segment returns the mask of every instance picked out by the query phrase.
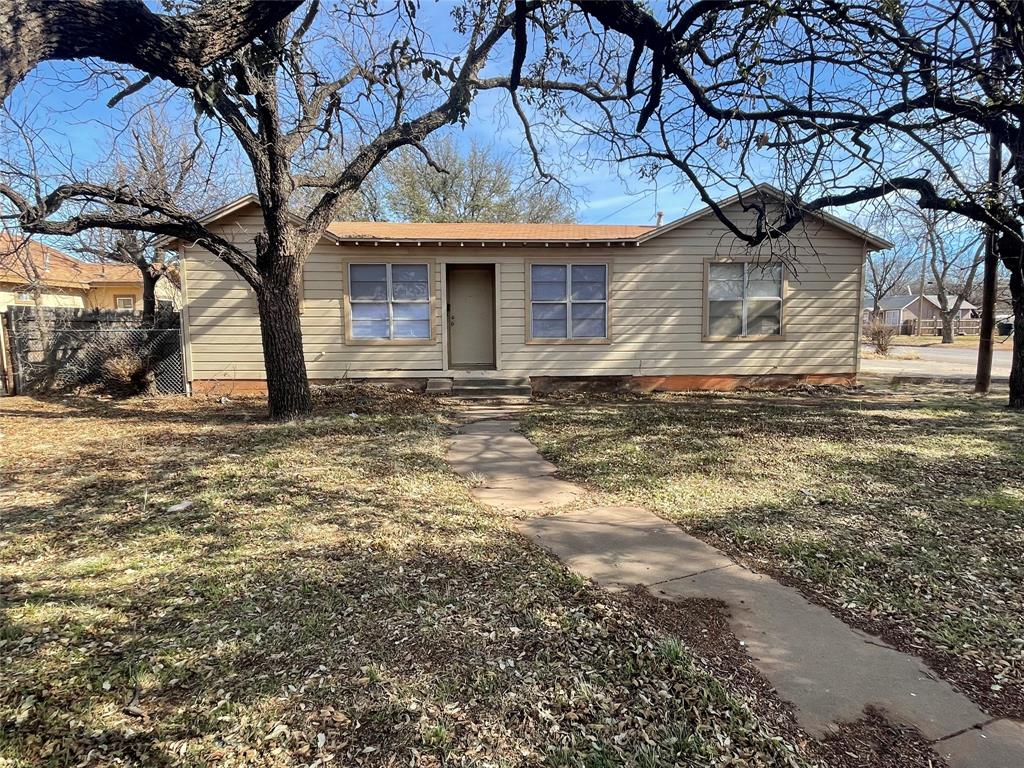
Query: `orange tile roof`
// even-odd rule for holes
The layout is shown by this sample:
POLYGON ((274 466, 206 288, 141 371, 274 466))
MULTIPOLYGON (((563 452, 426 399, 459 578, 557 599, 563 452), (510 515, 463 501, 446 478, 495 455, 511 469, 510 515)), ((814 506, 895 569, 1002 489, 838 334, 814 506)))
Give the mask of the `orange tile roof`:
POLYGON ((35 282, 37 278, 47 285, 58 287, 87 287, 110 283, 133 283, 142 281, 136 266, 117 263, 92 263, 79 260, 37 241, 17 237, 0 231, 0 281, 8 282, 29 283, 35 282))
POLYGON ((648 226, 546 223, 429 223, 383 222, 356 222, 336 221, 328 226, 328 232, 338 239, 347 240, 465 242, 595 242, 631 239, 649 232, 652 228, 648 226))

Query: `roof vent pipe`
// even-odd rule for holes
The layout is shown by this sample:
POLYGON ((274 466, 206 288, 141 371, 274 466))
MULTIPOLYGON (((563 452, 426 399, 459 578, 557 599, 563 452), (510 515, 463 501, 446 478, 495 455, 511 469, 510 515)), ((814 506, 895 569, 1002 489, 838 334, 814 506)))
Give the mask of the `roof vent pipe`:
POLYGON ((656 214, 656 226, 658 227, 662 226, 663 221, 664 217, 664 211, 659 210, 656 214))

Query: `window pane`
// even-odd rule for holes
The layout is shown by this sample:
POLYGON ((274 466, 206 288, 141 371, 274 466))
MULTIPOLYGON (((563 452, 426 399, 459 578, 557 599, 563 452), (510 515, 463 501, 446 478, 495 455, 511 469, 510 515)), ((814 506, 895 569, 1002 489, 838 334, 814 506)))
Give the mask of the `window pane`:
POLYGON ((393 305, 393 317, 397 320, 429 320, 429 303, 397 303, 393 305))
POLYGON ((577 300, 604 300, 606 296, 606 268, 602 265, 573 265, 571 269, 572 299, 577 300))
POLYGON ((549 304, 535 303, 533 306, 533 315, 534 319, 547 320, 565 320, 566 316, 566 304, 549 304))
POLYGON ((387 339, 389 337, 387 320, 352 320, 352 337, 357 339, 380 338, 387 339))
POLYGON ((709 306, 709 323, 708 332, 710 336, 740 336, 742 332, 742 301, 710 301, 709 306))
POLYGON ((392 280, 395 282, 403 281, 408 282, 426 282, 428 278, 427 264, 392 264, 392 280))
POLYGON ((740 263, 713 263, 709 265, 709 278, 712 280, 726 280, 730 281, 737 280, 742 280, 744 264, 740 263))
POLYGON ((422 281, 393 281, 392 286, 393 299, 399 301, 421 301, 427 299, 429 295, 428 283, 424 280, 422 281))
POLYGON ((426 300, 429 296, 428 272, 426 264, 392 264, 392 299, 397 300, 426 300))
POLYGON ((531 293, 534 300, 543 301, 545 300, 564 301, 566 297, 565 287, 564 283, 538 282, 534 282, 531 293))
POLYGON ((430 324, 428 320, 400 320, 396 319, 394 323, 394 338, 421 338, 425 339, 430 337, 430 324))
POLYGON ((532 337, 537 338, 567 338, 567 319, 566 304, 532 304, 532 337))
POLYGON ((536 300, 564 300, 566 296, 566 267, 562 265, 531 265, 531 297, 536 300))
POLYGON ((349 269, 351 299, 356 301, 363 300, 387 300, 386 273, 386 266, 382 264, 350 264, 349 269))
POLYGON ((743 293, 743 264, 709 264, 709 276, 708 295, 710 300, 742 299, 743 293))
POLYGON ((563 339, 567 337, 565 320, 558 321, 534 320, 532 338, 556 338, 563 339))
POLYGON ((728 281, 709 281, 708 290, 709 299, 713 301, 726 300, 738 300, 742 299, 742 280, 728 281))
POLYGON ((556 282, 565 282, 566 274, 566 269, 565 265, 543 265, 535 264, 531 266, 533 281, 556 282))
POLYGON ((777 300, 749 300, 747 308, 747 335, 753 336, 770 335, 779 335, 781 331, 781 302, 777 300))
POLYGON ((781 298, 782 282, 782 265, 778 264, 770 265, 750 265, 748 273, 748 297, 766 297, 781 298))
POLYGON ((369 282, 386 280, 386 264, 350 264, 350 278, 354 281, 367 281, 369 282))
POLYGON ((351 299, 354 301, 379 301, 387 299, 386 290, 386 283, 353 282, 351 285, 351 299))
POLYGON ((573 303, 572 308, 572 334, 574 338, 604 338, 606 334, 605 312, 606 304, 587 304, 573 303))
POLYGON ((351 316, 353 320, 388 320, 388 309, 386 303, 357 303, 351 305, 351 316))

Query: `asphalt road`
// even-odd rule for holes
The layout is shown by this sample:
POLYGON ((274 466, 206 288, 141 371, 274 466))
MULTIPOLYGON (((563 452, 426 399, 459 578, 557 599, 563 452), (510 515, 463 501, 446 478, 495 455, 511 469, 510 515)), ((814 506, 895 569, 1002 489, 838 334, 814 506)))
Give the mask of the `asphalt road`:
MULTIPOLYGON (((861 359, 861 370, 862 374, 878 374, 896 376, 908 376, 966 378, 973 377, 975 373, 977 353, 975 349, 965 348, 931 346, 925 347, 897 346, 893 345, 890 359, 861 359), (916 359, 897 359, 904 355, 916 357, 916 359)), ((1010 367, 1010 345, 1013 341, 1008 341, 1003 344, 995 343, 993 366, 993 378, 1008 378, 1010 367)))

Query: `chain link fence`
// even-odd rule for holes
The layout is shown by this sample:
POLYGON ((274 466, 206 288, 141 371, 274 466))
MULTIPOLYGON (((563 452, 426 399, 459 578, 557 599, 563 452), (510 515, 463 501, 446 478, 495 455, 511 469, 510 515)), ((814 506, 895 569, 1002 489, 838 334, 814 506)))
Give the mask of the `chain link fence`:
POLYGON ((7 317, 9 351, 15 392, 19 394, 46 392, 74 392, 90 388, 98 388, 130 394, 134 391, 154 391, 166 394, 181 394, 186 392, 181 336, 177 313, 165 313, 158 317, 154 327, 141 327, 141 316, 132 313, 90 312, 79 310, 12 308, 7 317))

